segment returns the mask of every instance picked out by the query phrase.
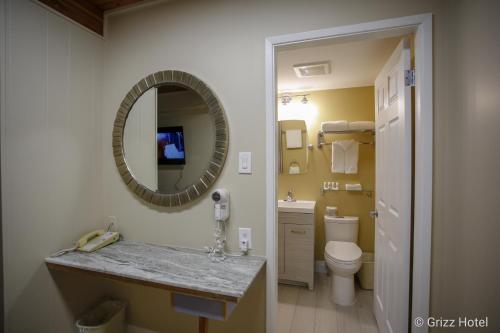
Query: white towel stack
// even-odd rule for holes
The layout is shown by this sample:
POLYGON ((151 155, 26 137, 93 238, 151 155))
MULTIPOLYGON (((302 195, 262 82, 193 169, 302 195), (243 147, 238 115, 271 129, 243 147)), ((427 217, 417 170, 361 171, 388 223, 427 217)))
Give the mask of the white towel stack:
POLYGON ((328 132, 329 131, 344 131, 348 130, 348 122, 345 120, 340 120, 336 121, 331 121, 323 122, 321 123, 321 127, 322 131, 328 132))
POLYGON ((375 127, 375 123, 372 121, 359 121, 349 122, 346 120, 339 120, 335 121, 327 121, 321 123, 321 130, 325 132, 330 132, 335 131, 337 132, 353 130, 373 130, 375 127))
POLYGON ((356 121, 354 122, 350 122, 348 126, 348 129, 351 130, 373 130, 375 127, 375 125, 373 121, 356 121))
POLYGON ((299 129, 295 129, 291 130, 287 130, 286 133, 286 142, 287 148, 302 148, 302 131, 299 129))
POLYGON ((329 216, 337 216, 337 214, 338 208, 334 206, 327 206, 325 210, 326 211, 326 215, 329 216))
POLYGON ((334 141, 332 144, 332 165, 331 169, 333 173, 356 174, 358 170, 359 144, 356 140, 343 140, 341 141, 334 141))

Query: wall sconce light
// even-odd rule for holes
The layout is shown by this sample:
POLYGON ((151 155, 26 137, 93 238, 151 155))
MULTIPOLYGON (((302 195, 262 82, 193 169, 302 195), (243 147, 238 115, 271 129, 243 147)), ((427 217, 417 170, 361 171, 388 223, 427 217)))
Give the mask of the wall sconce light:
POLYGON ((281 97, 281 101, 282 105, 286 105, 291 102, 292 98, 292 96, 288 95, 284 95, 282 96, 281 97))
POLYGON ((282 95, 281 97, 277 97, 281 100, 282 105, 284 105, 284 106, 288 104, 292 101, 293 98, 298 97, 302 97, 301 100, 302 104, 306 104, 310 101, 309 100, 306 96, 310 95, 308 94, 304 94, 306 95, 282 95))

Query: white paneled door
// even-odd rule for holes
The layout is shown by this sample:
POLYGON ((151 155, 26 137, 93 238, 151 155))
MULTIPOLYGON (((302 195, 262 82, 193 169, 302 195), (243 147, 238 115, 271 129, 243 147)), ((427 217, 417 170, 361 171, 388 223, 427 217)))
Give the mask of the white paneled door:
POLYGON ((410 49, 407 39, 403 39, 382 69, 375 82, 376 142, 376 208, 378 212, 375 229, 375 250, 376 256, 375 267, 374 306, 375 316, 381 333, 403 333, 408 331, 411 226, 412 174, 412 127, 411 104, 411 87, 405 83, 405 72, 410 70, 410 49))

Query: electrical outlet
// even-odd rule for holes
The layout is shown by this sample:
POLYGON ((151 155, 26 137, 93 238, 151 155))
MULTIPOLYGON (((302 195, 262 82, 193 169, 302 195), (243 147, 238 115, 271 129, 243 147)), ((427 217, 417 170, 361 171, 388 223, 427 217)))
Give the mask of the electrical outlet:
POLYGON ((252 248, 251 233, 251 228, 239 228, 239 245, 240 249, 250 249, 252 248), (245 244, 246 242, 246 246, 245 244))

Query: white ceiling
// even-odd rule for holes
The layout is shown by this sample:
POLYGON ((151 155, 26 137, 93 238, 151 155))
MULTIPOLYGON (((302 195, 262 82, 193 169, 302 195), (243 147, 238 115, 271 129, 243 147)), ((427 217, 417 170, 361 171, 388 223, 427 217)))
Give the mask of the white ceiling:
POLYGON ((278 49, 277 55, 278 93, 321 90, 368 86, 373 85, 375 78, 390 55, 397 45, 401 37, 390 37, 392 38, 360 40, 353 39, 341 41, 333 39, 327 41, 289 46, 278 49), (321 61, 331 61, 331 74, 327 75, 307 78, 298 78, 293 69, 293 65, 321 61))

